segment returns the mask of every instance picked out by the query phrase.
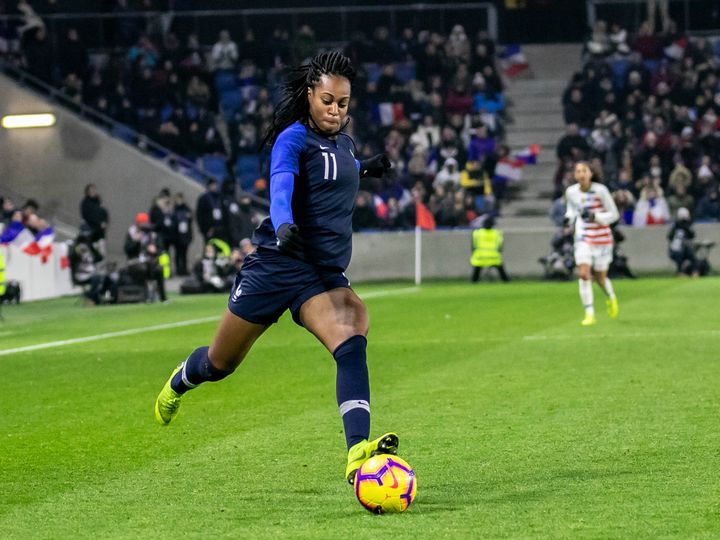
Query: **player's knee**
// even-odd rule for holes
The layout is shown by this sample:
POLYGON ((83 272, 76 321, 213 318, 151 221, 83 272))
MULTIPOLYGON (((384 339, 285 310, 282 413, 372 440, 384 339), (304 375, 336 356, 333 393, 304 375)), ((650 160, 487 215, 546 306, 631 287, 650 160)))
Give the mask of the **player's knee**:
POLYGON ((353 314, 352 318, 353 322, 353 334, 358 335, 367 336, 369 329, 369 318, 366 307, 360 299, 356 297, 351 297, 347 304, 347 309, 352 310, 353 314))

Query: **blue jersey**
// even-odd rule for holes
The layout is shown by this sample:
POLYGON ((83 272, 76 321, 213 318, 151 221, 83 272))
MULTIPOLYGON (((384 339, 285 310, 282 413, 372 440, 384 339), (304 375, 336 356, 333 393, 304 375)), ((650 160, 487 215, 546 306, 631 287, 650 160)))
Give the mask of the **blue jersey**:
MULTIPOLYGON (((292 217, 307 247, 301 258, 311 264, 344 271, 350 262, 352 247, 352 215, 359 184, 358 164, 354 155, 355 150, 353 140, 345 134, 339 134, 335 140, 326 138, 297 121, 279 134, 272 148, 270 172, 272 185, 274 175, 289 173, 295 176, 292 190, 292 217)), ((255 231, 253 242, 260 247, 277 250, 277 239, 271 218, 267 217, 255 231)), ((282 223, 274 223, 278 228, 282 223)))

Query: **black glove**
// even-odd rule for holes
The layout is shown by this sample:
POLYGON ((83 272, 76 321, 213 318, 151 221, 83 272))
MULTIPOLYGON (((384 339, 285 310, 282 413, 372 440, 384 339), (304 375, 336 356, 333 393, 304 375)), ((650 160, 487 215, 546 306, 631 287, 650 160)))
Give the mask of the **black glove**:
POLYGON ((284 223, 278 229, 276 234, 277 238, 277 244, 280 250, 290 254, 302 254, 304 250, 304 242, 300 235, 298 226, 296 224, 284 223))
POLYGON ((378 155, 368 158, 360 162, 360 178, 364 178, 368 176, 377 178, 381 178, 387 170, 391 168, 391 164, 388 158, 385 154, 378 154, 378 155))
POLYGON ((581 213, 581 217, 584 221, 589 222, 593 222, 595 217, 593 212, 588 208, 583 208, 583 209, 581 213))

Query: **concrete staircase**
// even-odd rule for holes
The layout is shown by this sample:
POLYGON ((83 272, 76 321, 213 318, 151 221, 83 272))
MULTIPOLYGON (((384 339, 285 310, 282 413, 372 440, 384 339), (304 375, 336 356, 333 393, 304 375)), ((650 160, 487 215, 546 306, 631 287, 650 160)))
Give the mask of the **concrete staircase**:
POLYGON ((552 180, 557 167, 556 144, 564 132, 561 97, 573 73, 581 68, 580 60, 581 44, 552 44, 548 45, 524 45, 523 50, 530 65, 530 73, 510 81, 505 95, 513 103, 509 110, 512 122, 507 125, 506 142, 513 152, 534 144, 540 145, 540 154, 537 165, 528 166, 523 169, 523 179, 514 191, 513 199, 502 208, 502 217, 534 217, 547 216, 553 189, 552 180))

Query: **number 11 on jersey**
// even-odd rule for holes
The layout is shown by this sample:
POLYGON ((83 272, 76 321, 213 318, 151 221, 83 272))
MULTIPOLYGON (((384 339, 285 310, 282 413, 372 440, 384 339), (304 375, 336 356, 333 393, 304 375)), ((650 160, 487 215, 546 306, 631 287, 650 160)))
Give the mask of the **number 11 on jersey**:
POLYGON ((337 166, 336 157, 334 153, 322 152, 322 157, 323 155, 325 165, 324 174, 324 180, 336 180, 337 176, 337 166), (330 158, 332 158, 332 179, 329 175, 330 171, 330 158))

